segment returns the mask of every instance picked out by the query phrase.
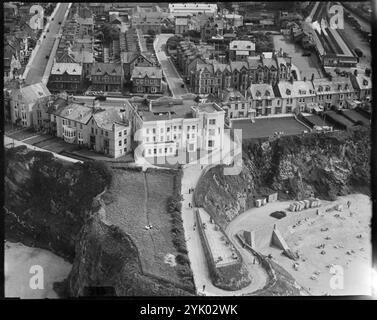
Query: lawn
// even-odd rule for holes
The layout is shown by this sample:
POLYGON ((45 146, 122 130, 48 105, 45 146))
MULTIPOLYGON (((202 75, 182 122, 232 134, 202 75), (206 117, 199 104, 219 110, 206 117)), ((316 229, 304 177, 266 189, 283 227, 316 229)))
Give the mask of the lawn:
POLYGON ((304 131, 309 129, 301 124, 292 117, 283 117, 281 118, 260 119, 256 119, 254 124, 249 120, 241 120, 233 122, 233 129, 242 129, 242 139, 259 138, 264 138, 269 137, 274 135, 274 132, 284 132, 284 135, 291 135, 300 134, 304 131))
POLYGON ((167 211, 167 199, 173 195, 174 187, 174 179, 175 175, 173 173, 149 171, 145 173, 134 170, 113 169, 114 176, 112 184, 108 191, 104 196, 106 214, 107 220, 118 226, 131 237, 138 249, 143 271, 156 276, 161 277, 173 282, 182 283, 178 274, 176 266, 172 266, 164 261, 169 254, 176 256, 178 253, 172 241, 171 224, 171 216, 167 211), (150 230, 146 230, 145 226, 150 225, 154 226, 150 230))

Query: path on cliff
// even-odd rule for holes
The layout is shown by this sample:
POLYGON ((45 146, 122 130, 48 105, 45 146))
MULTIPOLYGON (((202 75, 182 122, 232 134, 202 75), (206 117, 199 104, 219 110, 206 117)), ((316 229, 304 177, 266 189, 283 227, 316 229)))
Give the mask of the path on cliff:
POLYGON ((203 170, 200 164, 189 166, 183 169, 182 186, 182 193, 183 197, 182 208, 182 216, 185 233, 187 247, 195 282, 198 294, 203 294, 210 296, 233 296, 249 294, 259 289, 263 288, 267 280, 267 275, 263 268, 259 265, 254 265, 252 256, 249 252, 242 248, 238 242, 231 238, 232 241, 239 251, 252 279, 252 281, 250 285, 242 289, 234 291, 229 291, 221 289, 213 285, 210 277, 204 252, 198 231, 193 229, 195 221, 194 212, 193 208, 188 207, 190 202, 192 205, 192 197, 193 193, 189 193, 189 189, 196 186, 203 170), (205 289, 203 292, 203 285, 205 285, 205 289))

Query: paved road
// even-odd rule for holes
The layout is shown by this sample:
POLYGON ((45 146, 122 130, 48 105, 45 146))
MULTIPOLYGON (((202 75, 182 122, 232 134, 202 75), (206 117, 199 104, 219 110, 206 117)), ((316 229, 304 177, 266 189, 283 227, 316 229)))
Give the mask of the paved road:
POLYGON ((318 58, 315 54, 311 54, 311 56, 307 57, 301 55, 307 50, 305 50, 286 36, 279 34, 281 35, 272 35, 273 39, 274 49, 278 51, 280 48, 290 56, 295 67, 293 69, 300 70, 298 75, 300 79, 307 78, 305 79, 311 79, 313 72, 315 77, 319 78, 323 77, 322 71, 320 66, 320 62, 318 58))
POLYGON ((49 31, 46 35, 46 38, 42 38, 42 43, 38 51, 35 56, 30 69, 24 82, 28 85, 34 84, 39 82, 42 80, 48 61, 46 56, 50 56, 55 40, 59 34, 62 25, 59 25, 59 22, 62 22, 65 14, 69 6, 69 3, 60 3, 60 6, 57 10, 54 20, 50 22, 49 31))
POLYGON ((154 47, 156 54, 158 60, 162 68, 169 87, 172 93, 173 97, 178 98, 183 95, 188 94, 189 92, 186 87, 182 88, 182 84, 184 84, 183 80, 177 71, 173 63, 169 57, 165 53, 162 48, 170 37, 175 36, 172 34, 158 34, 154 43, 154 47))

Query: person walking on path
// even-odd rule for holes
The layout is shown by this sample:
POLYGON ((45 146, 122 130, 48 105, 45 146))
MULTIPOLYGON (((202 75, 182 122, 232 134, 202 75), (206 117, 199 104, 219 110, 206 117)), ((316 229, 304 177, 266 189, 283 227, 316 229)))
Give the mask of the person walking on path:
POLYGON ((203 285, 203 293, 205 290, 205 285, 203 285))

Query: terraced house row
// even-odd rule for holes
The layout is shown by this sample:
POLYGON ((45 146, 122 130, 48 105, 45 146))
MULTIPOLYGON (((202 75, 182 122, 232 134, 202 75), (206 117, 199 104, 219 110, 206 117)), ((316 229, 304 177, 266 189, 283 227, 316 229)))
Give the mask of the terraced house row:
POLYGON ((209 45, 203 46, 199 46, 187 41, 181 41, 177 47, 177 63, 184 77, 188 81, 193 93, 198 94, 212 94, 218 96, 220 95, 220 91, 229 88, 234 88, 244 94, 251 84, 256 83, 263 83, 274 84, 279 81, 291 79, 292 59, 282 52, 266 53, 248 56, 240 61, 231 61, 228 63, 219 63, 216 57, 216 51, 214 46, 209 45))
POLYGON ((333 78, 332 80, 325 78, 309 80, 291 81, 280 81, 274 85, 263 83, 251 84, 245 94, 242 93, 232 88, 222 90, 219 97, 213 99, 219 103, 226 113, 226 120, 245 118, 252 118, 260 116, 264 116, 304 112, 319 112, 330 109, 354 108, 371 102, 371 98, 372 82, 370 77, 355 74, 348 77, 333 78))

